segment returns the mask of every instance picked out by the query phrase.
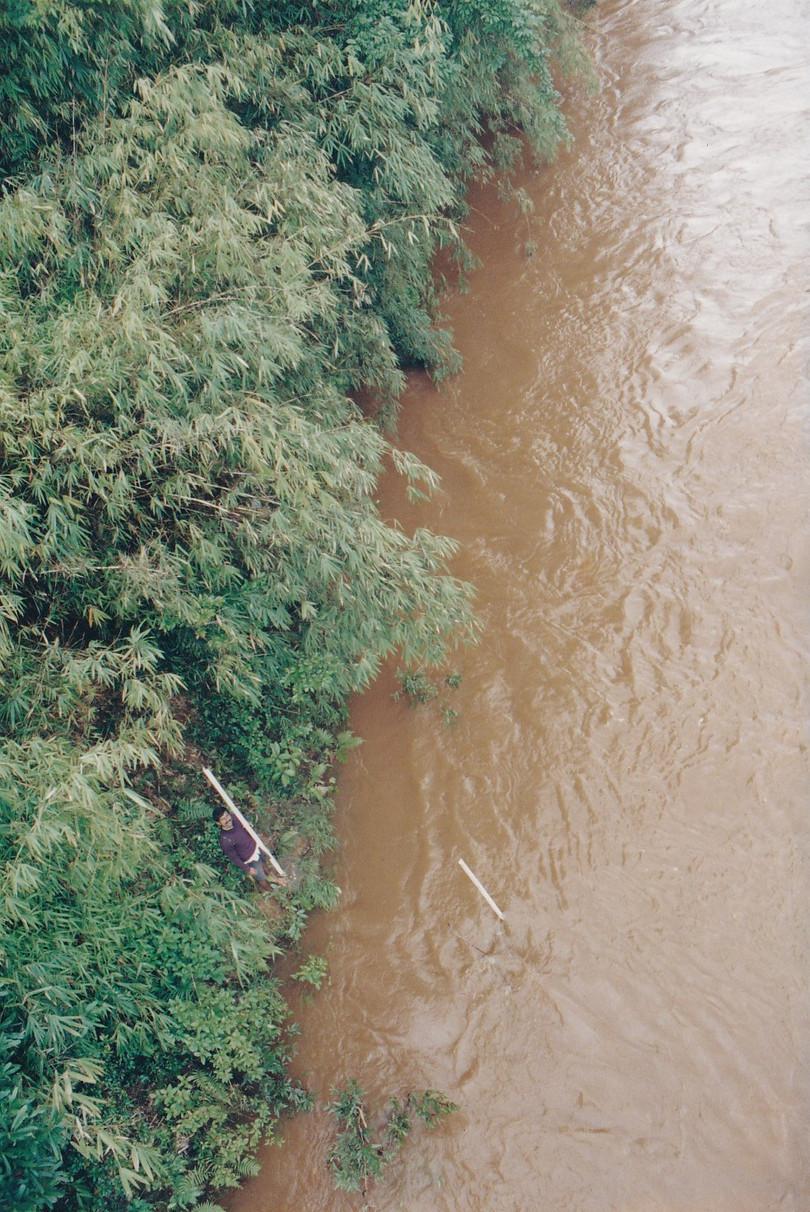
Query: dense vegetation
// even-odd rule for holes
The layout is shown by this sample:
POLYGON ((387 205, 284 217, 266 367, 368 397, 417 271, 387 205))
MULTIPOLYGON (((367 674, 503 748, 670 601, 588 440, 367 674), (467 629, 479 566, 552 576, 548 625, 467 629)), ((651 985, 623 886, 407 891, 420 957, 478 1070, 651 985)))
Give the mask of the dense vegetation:
POLYGON ((221 0, 6 0, 0 11, 0 645, 3 692, 0 701, 0 1021, 0 1205, 17 1211, 186 1208, 254 1170, 253 1150, 282 1114, 308 1099, 286 1076, 285 1006, 271 972, 273 957, 297 941, 308 909, 333 903, 338 892, 316 865, 329 844, 330 764, 352 740, 343 729, 347 695, 367 684, 387 654, 398 650, 409 667, 434 663, 470 624, 469 591, 446 573, 450 542, 421 530, 410 536, 380 520, 373 497, 378 474, 389 458, 417 492, 431 490, 432 472, 391 445, 371 416, 390 416, 409 363, 440 372, 453 366, 449 336, 436 327, 431 262, 440 247, 463 256, 458 230, 467 178, 518 154, 518 130, 544 155, 565 135, 548 63, 575 52, 568 21, 554 0, 346 0, 259 4, 221 0), (301 878, 295 891, 279 892, 273 919, 218 853, 199 772, 204 758, 236 789, 285 854, 295 853, 301 878))

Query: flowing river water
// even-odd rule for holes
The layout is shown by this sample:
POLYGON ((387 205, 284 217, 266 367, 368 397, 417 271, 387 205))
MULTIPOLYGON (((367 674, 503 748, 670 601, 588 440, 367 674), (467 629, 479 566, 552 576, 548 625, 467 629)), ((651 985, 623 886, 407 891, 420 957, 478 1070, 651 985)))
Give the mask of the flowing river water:
POLYGON ((456 657, 463 684, 418 709, 392 699, 392 671, 353 705, 352 726, 365 741, 339 774, 340 908, 310 926, 304 948, 328 956, 332 980, 326 992, 295 1009, 303 1032, 294 1068, 325 1101, 333 1084, 357 1076, 375 1107, 393 1093, 436 1086, 462 1106, 434 1132, 418 1131, 366 1197, 335 1193, 324 1162, 335 1125, 321 1110, 289 1125, 285 1147, 264 1150, 262 1174, 229 1201, 233 1212, 686 1212, 806 1212, 810 1208, 809 787, 806 741, 809 549, 808 415, 810 151, 810 8, 805 0, 608 0, 588 17, 600 92, 571 99, 573 146, 551 166, 521 179, 537 210, 527 221, 492 188, 474 194, 469 239, 481 262, 466 293, 446 300, 465 370, 438 389, 417 377, 404 400, 399 440, 442 474, 442 492, 428 505, 412 506, 392 478, 381 487, 384 514, 452 534, 461 544, 454 571, 476 584, 483 640, 456 657), (502 927, 456 865, 460 855, 477 871, 507 915, 502 927))

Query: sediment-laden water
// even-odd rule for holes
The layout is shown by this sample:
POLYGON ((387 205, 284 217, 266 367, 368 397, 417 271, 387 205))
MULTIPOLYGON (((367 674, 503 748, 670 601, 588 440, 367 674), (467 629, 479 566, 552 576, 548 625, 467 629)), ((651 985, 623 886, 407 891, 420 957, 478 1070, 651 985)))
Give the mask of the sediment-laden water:
MULTIPOLYGON (((401 442, 442 474, 442 494, 415 508, 392 480, 382 487, 384 513, 454 535, 462 545, 455 570, 477 586, 483 641, 457 657, 462 687, 417 710, 393 700, 390 674, 353 706, 353 728, 366 740, 339 776, 341 909, 311 926, 305 948, 328 955, 331 987, 302 1008, 297 1071, 323 1099, 333 1083, 357 1076, 373 1104, 410 1088, 439 1087, 463 1108, 433 1134, 416 1133, 365 1205, 391 1212, 806 1212, 810 1205, 807 671, 808 649, 808 412, 810 152, 810 9, 805 0, 608 0, 589 18, 601 92, 570 101, 575 145, 552 166, 519 182, 537 206, 528 222, 493 190, 474 195, 469 239, 481 262, 467 293, 446 301, 466 369, 439 389, 417 379, 402 405, 401 442), (482 877, 508 916, 503 929, 456 865, 462 855, 482 877), (442 707, 460 714, 446 727, 442 707)), ((265 1150, 263 1173, 230 1202, 233 1212, 318 1212, 363 1207, 364 1199, 336 1194, 323 1164, 334 1125, 320 1113, 291 1124, 286 1148, 265 1150)))

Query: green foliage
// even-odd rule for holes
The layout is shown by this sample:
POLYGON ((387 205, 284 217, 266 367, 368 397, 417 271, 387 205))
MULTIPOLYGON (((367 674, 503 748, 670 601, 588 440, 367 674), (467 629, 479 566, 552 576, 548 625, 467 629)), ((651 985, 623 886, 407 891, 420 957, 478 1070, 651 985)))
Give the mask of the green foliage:
POLYGON ((426 1090, 419 1094, 411 1091, 404 1100, 392 1097, 376 1131, 371 1130, 361 1087, 355 1079, 350 1079, 346 1086, 332 1090, 332 1101, 327 1108, 343 1126, 327 1159, 336 1187, 345 1191, 366 1190, 369 1182, 380 1177, 384 1167, 396 1154, 411 1130, 413 1114, 430 1128, 459 1108, 445 1096, 436 1090, 426 1090))
MULTIPOLYGON (((63 1182, 61 1159, 64 1131, 58 1116, 51 1108, 40 1105, 28 1092, 19 1066, 7 1059, 0 1059, 0 1177, 0 1206, 20 1212, 34 1212, 51 1207, 57 1198, 63 1182)), ((11 1057, 19 1041, 11 1036, 0 1040, 0 1058, 11 1057)))
MULTIPOLYGON (((440 683, 423 669, 419 668, 397 670, 399 689, 392 694, 395 701, 404 698, 411 707, 424 705, 441 699, 444 689, 455 690, 460 686, 462 678, 460 673, 454 671, 446 675, 440 683)), ((445 726, 451 726, 459 716, 459 711, 445 702, 440 702, 441 715, 445 726)))
POLYGON ((458 1110, 460 1108, 439 1091, 428 1089, 418 1096, 412 1095, 410 1105, 414 1113, 429 1127, 437 1125, 442 1119, 458 1110))
MULTIPOLYGON (((437 476, 363 416, 357 398, 390 416, 411 362, 440 374, 455 366, 449 335, 437 329, 433 258, 442 247, 464 262, 459 230, 466 180, 515 159, 521 130, 539 155, 565 137, 549 58, 571 58, 571 27, 554 0, 346 0, 337 4, 154 0, 9 0, 0 16, 4 59, 0 93, 0 704, 0 1021, 8 1117, 1 1175, 17 1206, 89 1212, 189 1207, 255 1169, 255 1148, 306 1095, 288 1079, 284 1009, 269 969, 281 946, 298 942, 309 910, 334 904, 340 893, 316 861, 331 845, 332 766, 357 742, 345 728, 347 696, 365 687, 392 652, 411 670, 426 671, 473 629, 470 590, 447 573, 454 544, 421 528, 410 536, 381 518, 374 498, 380 469, 391 462, 416 498, 432 492, 437 476), (264 903, 220 854, 198 771, 208 760, 297 867, 297 884, 264 903)), ((391 1113, 392 1137, 403 1135, 410 1104, 391 1113)), ((315 986, 325 975, 312 958, 297 975, 315 986)), ((359 1141, 369 1174, 377 1146, 359 1141)))
POLYGON ((86 1182, 116 1208, 144 1187, 159 1191, 202 1165, 207 1182, 233 1182, 282 1108, 295 1102, 282 1070, 286 1051, 279 1035, 286 1011, 276 988, 265 974, 274 949, 261 920, 242 899, 226 891, 212 870, 197 866, 193 880, 177 877, 168 859, 149 838, 147 815, 137 802, 105 792, 66 767, 61 787, 44 803, 27 805, 23 792, 6 790, 0 826, 7 893, 0 914, 0 942, 8 965, 1 984, 3 1033, 14 1038, 17 1069, 11 1073, 32 1148, 45 1159, 39 1168, 47 1175, 54 1145, 70 1140, 76 1177, 59 1206, 90 1206, 80 1195, 86 1182), (200 1117, 202 1105, 221 1132, 196 1136, 181 1112, 200 1117), (180 1110, 169 1096, 185 1082, 192 1093, 180 1110), (70 774, 75 794, 84 791, 86 803, 63 799, 70 774), (182 1130, 189 1138, 181 1156, 174 1157, 173 1140, 182 1130), (243 1123, 248 1109, 254 1112, 249 1129, 243 1123))
POLYGON ((161 4, 151 0, 132 0, 125 4, 103 4, 94 0, 81 6, 68 0, 46 0, 37 4, 8 0, 0 16, 0 33, 4 54, 4 71, 0 81, 0 159, 11 173, 19 171, 44 142, 59 136, 68 140, 85 117, 114 103, 119 90, 125 88, 139 48, 156 66, 155 50, 172 42, 161 4))
POLYGON ((328 973, 328 962, 324 957, 310 954, 293 975, 293 979, 310 985, 319 991, 328 973))
POLYGON ((436 682, 423 670, 418 669, 414 670, 401 670, 396 674, 401 688, 395 692, 393 697, 397 700, 404 697, 411 706, 424 705, 436 699, 440 692, 436 682))
POLYGON ((380 1176, 386 1156, 385 1144, 371 1141, 363 1101, 364 1093, 355 1079, 351 1079, 345 1088, 332 1090, 333 1101, 328 1108, 345 1127, 338 1135, 333 1149, 328 1156, 327 1162, 337 1188, 348 1191, 365 1189, 369 1180, 380 1176))

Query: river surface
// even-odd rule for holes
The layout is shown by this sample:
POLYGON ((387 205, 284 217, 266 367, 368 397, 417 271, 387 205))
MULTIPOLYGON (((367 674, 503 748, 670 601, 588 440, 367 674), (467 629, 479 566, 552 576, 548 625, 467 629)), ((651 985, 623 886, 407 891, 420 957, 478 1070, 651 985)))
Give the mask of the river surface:
POLYGON ((294 1069, 324 1101, 333 1084, 355 1075, 376 1107, 392 1093, 437 1086, 462 1107, 432 1133, 417 1131, 366 1198, 335 1193, 324 1163, 334 1126, 322 1111, 290 1124, 285 1147, 264 1150, 262 1173, 229 1202, 239 1212, 712 1212, 807 1212, 810 1207, 810 849, 807 740, 809 535, 810 9, 806 0, 608 0, 588 17, 600 91, 569 100, 574 143, 551 167, 521 178, 537 209, 528 221, 493 189, 475 193, 468 237, 481 262, 466 293, 446 300, 465 371, 438 389, 417 377, 404 400, 399 440, 441 473, 443 490, 429 505, 411 506, 393 479, 381 489, 384 514, 451 534, 461 543, 454 570, 477 586, 483 640, 454 659, 463 684, 418 709, 392 699, 392 672, 353 705, 352 725, 365 742, 339 774, 340 908, 310 926, 304 949, 328 956, 332 981, 324 994, 295 1008, 303 1033, 294 1069), (507 916, 502 927, 457 865, 459 855, 480 875, 507 916))

